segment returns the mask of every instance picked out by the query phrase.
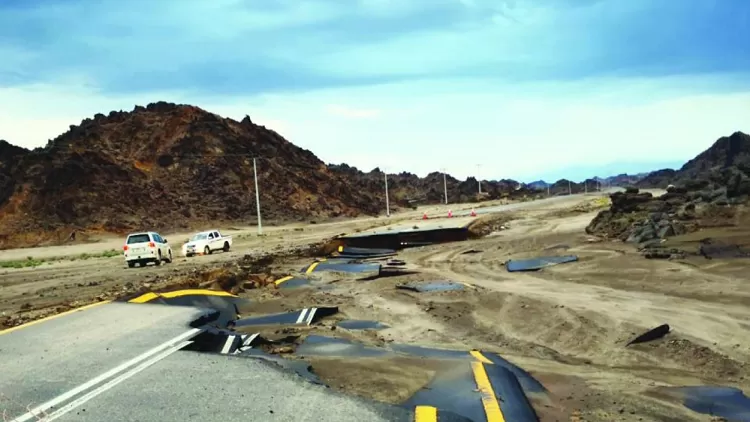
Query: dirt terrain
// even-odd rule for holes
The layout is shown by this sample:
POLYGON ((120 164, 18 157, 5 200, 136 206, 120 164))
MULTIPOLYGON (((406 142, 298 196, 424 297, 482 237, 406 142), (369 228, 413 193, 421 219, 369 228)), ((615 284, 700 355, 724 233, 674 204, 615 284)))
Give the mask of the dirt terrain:
MULTIPOLYGON (((631 244, 603 241, 584 232, 603 202, 593 197, 574 196, 553 205, 529 203, 525 209, 513 211, 506 230, 495 232, 481 239, 408 249, 398 254, 413 274, 364 281, 348 274, 314 272, 312 286, 290 289, 261 288, 240 293, 254 300, 248 314, 277 312, 313 306, 339 306, 340 314, 323 320, 316 328, 263 330, 267 338, 315 332, 358 340, 371 345, 405 343, 462 350, 479 349, 496 352, 532 373, 549 391, 548 397, 531 397, 543 421, 707 421, 711 419, 655 394, 657 387, 714 384, 750 388, 750 287, 745 259, 713 260, 695 256, 677 260, 647 260, 631 244), (580 260, 530 273, 508 273, 504 265, 507 259, 560 254, 577 254, 580 260), (419 293, 394 288, 403 282, 449 280, 471 285, 459 291, 419 293), (380 331, 334 329, 333 321, 346 318, 379 321, 391 327, 380 331), (625 347, 625 343, 636 335, 667 322, 673 331, 661 340, 625 347)), ((83 304, 145 286, 155 288, 225 263, 232 263, 247 254, 286 250, 340 234, 382 225, 380 218, 326 224, 268 228, 264 237, 254 236, 251 228, 234 232, 238 237, 234 251, 189 259, 182 258, 161 267, 126 269, 120 256, 58 261, 32 268, 0 270, 0 308, 12 324, 76 304, 83 304)), ((313 369, 330 387, 396 404, 422 386, 437 369, 419 359, 349 360, 310 357, 313 369)), ((312 259, 291 256, 275 262, 266 270, 280 275, 298 271, 312 259)), ((11 258, 63 256, 57 248, 0 252, 0 262, 11 258)), ((86 252, 93 255, 122 242, 118 239, 74 247, 67 256, 86 252)), ((676 236, 669 241, 682 247, 695 243, 695 238, 676 236)), ((417 219, 421 212, 401 214, 393 219, 417 219)), ((718 228, 711 233, 716 239, 727 235, 718 228)), ((445 210, 435 206, 435 214, 445 210)), ((180 236, 166 235, 176 241, 180 236)))

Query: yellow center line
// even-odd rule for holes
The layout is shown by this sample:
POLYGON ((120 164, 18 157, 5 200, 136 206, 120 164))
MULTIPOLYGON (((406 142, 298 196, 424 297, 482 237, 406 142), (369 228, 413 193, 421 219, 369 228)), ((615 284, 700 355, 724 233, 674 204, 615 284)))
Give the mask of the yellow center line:
POLYGON ((127 302, 132 303, 145 303, 155 299, 159 297, 159 295, 151 292, 149 292, 132 299, 127 302))
POLYGON ((478 350, 471 350, 470 353, 477 361, 482 362, 488 364, 493 364, 493 362, 486 357, 478 350))
POLYGON ((319 265, 319 262, 314 262, 314 263, 310 265, 306 271, 307 274, 309 274, 313 272, 315 268, 319 265))
POLYGON ((36 320, 17 326, 13 327, 0 331, 0 335, 7 334, 11 332, 43 322, 84 310, 88 309, 105 304, 112 301, 108 300, 87 305, 67 311, 36 320))
POLYGON ((202 289, 186 289, 184 290, 179 290, 170 292, 160 293, 161 296, 167 298, 172 298, 193 295, 220 296, 229 297, 237 297, 237 296, 225 291, 212 290, 202 289))
POLYGON ((278 286, 287 281, 293 278, 295 278, 294 277, 290 275, 282 278, 275 281, 274 282, 275 285, 278 286))
POLYGON ((415 406, 415 417, 414 422, 437 422, 437 408, 430 406, 415 406))
POLYGON ((201 289, 186 289, 169 292, 159 293, 149 292, 128 301, 130 303, 144 303, 149 302, 160 297, 167 298, 174 298, 193 295, 214 296, 233 297, 237 297, 237 296, 224 291, 220 291, 201 289))
POLYGON ((474 376, 478 389, 482 396, 482 404, 484 408, 487 422, 505 422, 504 417, 491 384, 485 368, 483 362, 473 362, 471 363, 474 376))

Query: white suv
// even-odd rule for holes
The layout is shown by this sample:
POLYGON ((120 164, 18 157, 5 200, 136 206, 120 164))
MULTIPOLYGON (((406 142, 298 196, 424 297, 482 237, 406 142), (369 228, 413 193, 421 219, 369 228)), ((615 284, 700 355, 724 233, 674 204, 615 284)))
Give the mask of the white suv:
POLYGON ((168 263, 172 262, 172 250, 167 241, 155 232, 129 233, 123 248, 125 259, 128 267, 132 268, 137 264, 143 267, 149 262, 153 262, 158 266, 163 261, 168 263))

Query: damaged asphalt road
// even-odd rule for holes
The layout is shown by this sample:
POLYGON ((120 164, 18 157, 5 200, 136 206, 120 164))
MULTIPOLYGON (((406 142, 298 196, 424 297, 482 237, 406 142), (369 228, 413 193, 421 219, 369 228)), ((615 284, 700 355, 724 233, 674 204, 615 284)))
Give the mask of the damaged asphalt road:
POLYGON ((205 420, 245 419, 291 421, 350 421, 354 419, 372 421, 413 421, 413 410, 378 404, 347 396, 308 382, 261 359, 206 354, 179 350, 201 330, 189 327, 188 323, 206 313, 191 307, 119 303, 108 303, 3 334, 0 338, 3 358, 0 367, 1 406, 8 420, 17 422, 43 420, 95 421, 108 420, 162 420, 166 411, 172 420, 192 419, 205 420))
POLYGON ((346 414, 350 420, 444 420, 451 416, 472 421, 497 420, 497 408, 503 409, 504 420, 524 420, 524 411, 507 407, 507 402, 523 403, 511 381, 515 378, 540 420, 630 421, 702 421, 710 411, 731 420, 743 420, 748 384, 746 316, 747 285, 734 260, 655 261, 581 234, 591 215, 523 216, 511 223, 512 228, 464 242, 392 250, 331 249, 258 266, 245 260, 170 283, 134 283, 139 289, 134 312, 155 314, 132 322, 124 315, 105 319, 92 312, 128 304, 102 305, 42 323, 0 334, 0 355, 13 348, 9 367, 40 365, 34 385, 26 385, 19 369, 10 370, 11 380, 0 383, 8 421, 191 329, 190 322, 198 318, 211 327, 177 350, 179 339, 132 367, 134 374, 93 383, 58 402, 47 413, 59 412, 69 403, 78 403, 60 418, 71 420, 100 420, 111 414, 123 420, 150 420, 165 412, 178 418, 214 419, 229 416, 263 420, 318 420, 332 420, 318 408, 346 414), (178 323, 150 310, 167 305, 219 309, 222 317, 210 320, 198 308, 178 323), (74 329, 85 330, 94 325, 102 344, 63 325, 44 327, 91 312, 92 317, 74 329), (664 336, 625 346, 645 331, 665 322, 672 328, 664 336), (380 271, 353 272, 339 266, 352 263, 381 265, 380 271), (172 289, 207 289, 227 290, 197 298, 172 289), (484 372, 498 403, 484 405, 488 385, 478 385, 484 372), (550 267, 549 257, 571 255, 581 259, 550 267), (716 392, 695 385, 726 385, 721 404, 716 392), (106 347, 123 348, 110 361, 106 347), (508 262, 525 264, 518 273, 507 266, 508 262), (24 340, 10 340, 14 335, 33 330, 24 340), (147 344, 126 347, 137 337, 147 344), (92 365, 66 365, 79 359, 92 365), (503 367, 501 358, 518 366, 503 367), (392 268, 395 257, 404 263, 392 268), (142 410, 144 402, 156 408, 142 410))

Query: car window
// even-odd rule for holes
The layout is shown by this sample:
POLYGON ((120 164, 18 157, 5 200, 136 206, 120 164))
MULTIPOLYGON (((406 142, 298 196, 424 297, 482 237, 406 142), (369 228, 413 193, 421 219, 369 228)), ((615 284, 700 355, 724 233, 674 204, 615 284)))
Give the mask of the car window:
POLYGON ((149 235, 144 233, 145 234, 140 234, 130 235, 127 240, 127 244, 144 243, 146 243, 150 241, 149 235))
POLYGON ((220 236, 219 232, 214 232, 214 236, 217 238, 221 237, 220 236))
POLYGON ((213 233, 210 233, 208 237, 209 239, 213 239, 214 237, 213 233))
POLYGON ((155 232, 154 237, 155 242, 160 243, 164 243, 162 238, 157 232, 156 234, 155 232))

